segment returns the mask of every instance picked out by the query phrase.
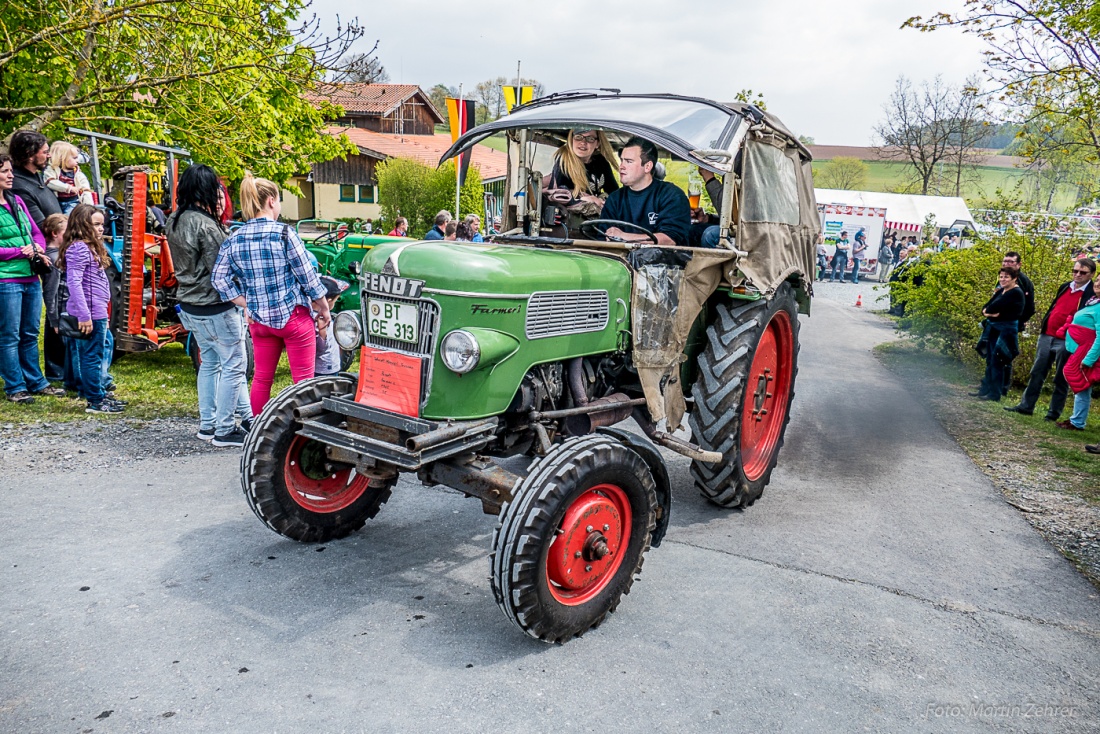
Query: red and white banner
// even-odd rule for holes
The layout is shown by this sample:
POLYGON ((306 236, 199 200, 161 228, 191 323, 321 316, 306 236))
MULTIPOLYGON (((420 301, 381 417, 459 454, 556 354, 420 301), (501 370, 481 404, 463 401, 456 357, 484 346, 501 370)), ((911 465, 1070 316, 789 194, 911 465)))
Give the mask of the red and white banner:
POLYGON ((921 224, 916 224, 904 222, 899 222, 885 221, 885 228, 889 230, 898 230, 912 232, 920 232, 922 228, 921 224))

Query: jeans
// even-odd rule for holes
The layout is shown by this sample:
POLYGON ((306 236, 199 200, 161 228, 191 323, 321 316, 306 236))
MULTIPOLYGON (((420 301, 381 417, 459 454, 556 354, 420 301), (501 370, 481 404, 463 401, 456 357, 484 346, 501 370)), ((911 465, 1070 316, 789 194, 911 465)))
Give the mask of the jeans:
POLYGON ((100 404, 106 396, 103 379, 105 362, 109 361, 106 354, 107 350, 108 319, 96 319, 92 321, 93 328, 89 339, 72 339, 69 346, 75 346, 79 358, 80 390, 82 396, 91 404, 100 404))
POLYGON ((1069 357, 1064 339, 1042 334, 1037 343, 1036 355, 1029 376, 1028 382, 1018 406, 1028 411, 1033 411, 1040 395, 1042 387, 1053 365, 1055 369, 1052 394, 1048 414, 1056 418, 1063 412, 1069 389, 1063 374, 1063 369, 1069 357))
POLYGON ((719 246, 720 232, 720 226, 708 226, 704 231, 701 238, 701 247, 708 248, 716 248, 719 246))
POLYGON ((1007 392, 1004 386, 1006 370, 1011 372, 1012 359, 1004 361, 1003 354, 1006 349, 1013 355, 1018 353, 1017 338, 1017 322, 995 323, 988 324, 989 332, 989 342, 986 357, 986 371, 979 390, 980 394, 999 401, 1007 392))
POLYGON ((237 414, 244 420, 253 416, 246 388, 246 373, 247 361, 242 311, 235 307, 228 311, 212 315, 196 315, 180 310, 180 321, 196 340, 200 351, 201 359, 197 380, 200 420, 200 428, 207 429, 213 428, 216 435, 226 435, 234 430, 237 414))
POLYGON ((1069 420, 1071 424, 1078 428, 1084 429, 1086 425, 1091 403, 1091 387, 1081 392, 1074 394, 1074 400, 1073 411, 1069 420))
POLYGON ((859 259, 853 259, 852 276, 852 282, 857 285, 859 281, 859 269, 863 260, 859 259))
POLYGON ((0 378, 4 381, 6 394, 10 396, 22 392, 38 392, 49 386, 39 367, 38 337, 40 328, 42 305, 41 285, 37 279, 29 283, 0 282, 0 378))
POLYGON ((827 258, 823 255, 817 255, 817 280, 823 282, 827 268, 827 258))
POLYGON ((830 278, 830 282, 836 281, 837 272, 839 268, 841 280, 843 280, 845 271, 848 263, 848 258, 847 253, 838 250, 833 257, 830 278))
POLYGON ((269 400, 277 364, 285 346, 293 383, 314 377, 316 349, 316 339, 314 322, 308 309, 298 305, 284 327, 277 329, 255 322, 251 323, 250 330, 253 342, 255 369, 250 395, 253 414, 257 416, 269 400))
MULTIPOLYGON (((81 372, 79 350, 79 344, 82 340, 64 337, 65 353, 62 381, 65 389, 76 393, 82 398, 87 399, 81 380, 81 372)), ((114 379, 109 373, 110 367, 115 346, 115 340, 109 326, 105 332, 104 358, 101 373, 102 385, 105 391, 114 383, 114 379)))

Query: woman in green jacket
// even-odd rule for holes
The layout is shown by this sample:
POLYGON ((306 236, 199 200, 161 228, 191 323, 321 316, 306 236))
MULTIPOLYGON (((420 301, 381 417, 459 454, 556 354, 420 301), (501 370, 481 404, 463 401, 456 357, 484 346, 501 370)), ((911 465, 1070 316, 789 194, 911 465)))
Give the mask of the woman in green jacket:
POLYGON ((22 200, 11 191, 14 180, 12 159, 7 155, 0 155, 0 374, 8 400, 20 404, 34 403, 34 395, 64 396, 64 390, 50 386, 39 368, 38 340, 43 302, 40 280, 31 270, 31 258, 44 257, 45 241, 22 200))

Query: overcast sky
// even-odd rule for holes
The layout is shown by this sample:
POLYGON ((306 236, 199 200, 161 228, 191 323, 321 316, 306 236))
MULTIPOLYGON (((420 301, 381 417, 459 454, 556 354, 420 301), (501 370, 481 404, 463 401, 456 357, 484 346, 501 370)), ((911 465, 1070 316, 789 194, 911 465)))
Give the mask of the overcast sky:
POLYGON ((357 4, 341 0, 314 0, 313 10, 328 22, 357 13, 368 34, 357 50, 367 50, 378 38, 378 56, 395 83, 415 83, 426 89, 438 83, 471 88, 480 81, 499 76, 515 76, 517 60, 522 62, 522 75, 540 80, 549 92, 588 87, 617 87, 626 92, 669 92, 730 101, 741 88, 763 93, 770 109, 798 134, 812 136, 818 144, 868 145, 897 77, 903 74, 918 82, 940 74, 953 85, 981 69, 981 43, 950 28, 930 34, 898 29, 906 17, 958 10, 963 0, 800 0, 720 1, 632 0, 524 2, 502 3, 497 0, 406 0, 357 4))

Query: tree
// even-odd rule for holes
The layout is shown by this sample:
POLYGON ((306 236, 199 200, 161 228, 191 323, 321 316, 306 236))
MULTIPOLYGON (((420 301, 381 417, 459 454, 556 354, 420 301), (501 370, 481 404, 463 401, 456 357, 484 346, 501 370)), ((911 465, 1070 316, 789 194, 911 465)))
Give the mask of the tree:
POLYGON ((961 188, 962 171, 969 163, 974 137, 976 94, 966 87, 956 88, 946 84, 938 76, 930 83, 926 81, 915 87, 905 76, 897 79, 895 89, 884 108, 886 117, 874 127, 882 158, 904 161, 911 167, 915 185, 923 195, 929 194, 940 170, 945 164, 957 167, 956 187, 961 188))
POLYGON ((828 161, 822 167, 819 173, 815 174, 815 183, 823 188, 851 190, 858 190, 864 187, 870 169, 868 165, 857 158, 840 156, 828 161))
POLYGON ((745 104, 753 104, 763 110, 767 111, 767 103, 762 93, 754 93, 752 89, 743 89, 735 94, 734 101, 745 104))
MULTIPOLYGON (((414 160, 395 158, 379 164, 376 169, 383 220, 393 222, 399 216, 405 216, 409 222, 409 232, 415 236, 421 236, 433 226, 435 216, 441 209, 454 213, 456 172, 454 159, 435 169, 414 160)), ((473 212, 483 216, 483 189, 478 169, 471 164, 460 194, 461 216, 473 212)))
POLYGON ((917 15, 902 24, 928 33, 942 27, 956 27, 983 40, 988 46, 985 55, 986 70, 1002 100, 1013 104, 1016 110, 1027 110, 1027 121, 1044 118, 1055 120, 1057 128, 1074 131, 1074 139, 1063 141, 1066 148, 1084 148, 1083 155, 1092 162, 1100 162, 1100 44, 1100 6, 1086 0, 965 0, 963 10, 957 13, 938 13, 926 20, 917 15))
POLYGON ((441 83, 437 83, 428 92, 432 104, 444 119, 444 124, 449 126, 449 111, 446 102, 447 98, 458 98, 458 89, 454 87, 449 87, 441 83))
POLYGON ((981 112, 979 80, 975 77, 970 77, 954 97, 955 109, 951 120, 949 158, 953 172, 954 196, 961 197, 963 182, 969 172, 974 172, 977 159, 976 149, 987 135, 989 124, 983 119, 981 112))
POLYGON ((799 141, 804 145, 808 146, 815 145, 815 141, 814 137, 810 136, 803 135, 799 135, 799 141))
MULTIPOLYGON (((323 134, 326 121, 335 117, 335 106, 316 108, 302 97, 329 73, 362 31, 355 22, 340 25, 333 37, 321 34, 316 16, 300 22, 309 0, 53 0, 0 4, 0 136, 21 129, 39 130, 51 137, 63 137, 67 126, 74 125, 148 142, 161 142, 191 150, 196 159, 216 163, 220 174, 236 177, 246 168, 281 182, 308 168, 309 162, 333 158, 350 149, 348 143, 323 134)), ((120 146, 105 149, 106 156, 122 163, 148 161, 146 152, 120 146)))
POLYGON ((346 56, 342 61, 342 68, 339 75, 339 81, 347 83, 370 83, 384 84, 390 82, 390 75, 373 51, 366 53, 357 53, 346 56))
POLYGON ((1034 178, 1034 206, 1045 211, 1052 211, 1058 190, 1076 190, 1071 209, 1090 202, 1100 194, 1100 169, 1086 153, 1086 149, 1072 143, 1081 139, 1082 131, 1066 126, 1064 117, 1044 116, 1032 118, 1021 128, 1016 141, 1010 150, 1014 154, 1027 158, 1034 178))

